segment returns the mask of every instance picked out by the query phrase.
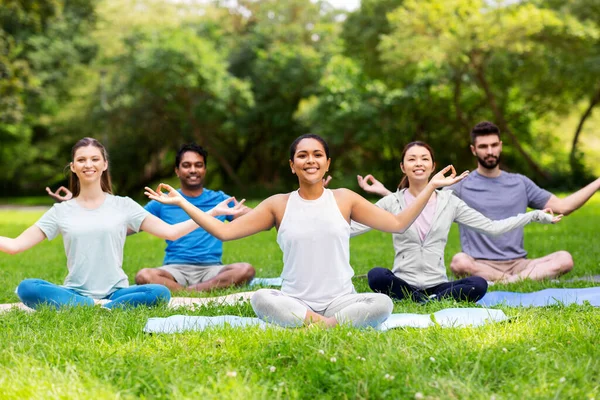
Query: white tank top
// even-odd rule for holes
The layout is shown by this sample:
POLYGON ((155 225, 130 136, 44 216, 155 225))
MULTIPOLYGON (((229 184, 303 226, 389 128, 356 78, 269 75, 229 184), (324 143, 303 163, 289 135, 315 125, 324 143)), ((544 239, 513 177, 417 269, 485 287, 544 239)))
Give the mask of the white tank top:
POLYGON ((300 299, 316 311, 324 310, 336 297, 355 292, 351 279, 354 274, 349 262, 350 226, 341 213, 331 190, 325 189, 323 194, 316 200, 303 200, 297 191, 290 194, 277 236, 277 241, 283 253, 282 292, 300 299))

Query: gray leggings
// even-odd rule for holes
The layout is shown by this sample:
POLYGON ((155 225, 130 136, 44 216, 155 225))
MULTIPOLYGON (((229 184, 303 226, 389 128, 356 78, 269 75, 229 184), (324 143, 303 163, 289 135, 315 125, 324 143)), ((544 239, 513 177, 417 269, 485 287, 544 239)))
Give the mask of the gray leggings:
POLYGON ((259 289, 251 298, 250 302, 257 316, 262 320, 285 327, 298 327, 303 326, 307 311, 310 310, 326 317, 335 317, 339 324, 350 324, 355 327, 375 327, 385 321, 390 315, 393 309, 392 300, 386 295, 378 293, 356 293, 344 295, 336 298, 323 310, 314 310, 301 300, 285 294, 279 290, 267 289, 259 289))

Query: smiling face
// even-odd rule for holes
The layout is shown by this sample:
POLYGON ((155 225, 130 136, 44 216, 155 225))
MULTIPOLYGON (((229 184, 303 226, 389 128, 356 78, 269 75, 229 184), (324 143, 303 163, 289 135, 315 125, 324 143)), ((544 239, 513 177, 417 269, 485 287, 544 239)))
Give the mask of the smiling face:
POLYGON ((296 174, 301 182, 312 183, 316 183, 321 182, 330 165, 330 161, 327 157, 324 146, 318 140, 311 138, 304 138, 297 144, 293 158, 290 162, 291 172, 296 174))
POLYGON ((489 135, 477 136, 474 140, 474 144, 470 146, 473 154, 477 157, 479 165, 490 170, 494 169, 499 165, 501 152, 502 152, 502 142, 497 134, 491 134, 489 135))
POLYGON ((101 149, 95 146, 90 145, 88 146, 81 147, 76 150, 70 166, 71 171, 76 175, 80 182, 84 183, 88 183, 96 181, 100 182, 102 175, 108 168, 108 164, 102 153, 101 149))
POLYGON ((435 163, 433 162, 432 155, 427 148, 419 145, 415 145, 406 150, 404 157, 400 165, 402 172, 407 176, 410 185, 419 182, 428 182, 428 180, 435 168, 435 163))
POLYGON ((180 181, 182 189, 192 191, 197 190, 202 188, 206 172, 206 167, 205 160, 203 156, 194 151, 187 151, 182 154, 180 164, 175 170, 176 173, 180 181))

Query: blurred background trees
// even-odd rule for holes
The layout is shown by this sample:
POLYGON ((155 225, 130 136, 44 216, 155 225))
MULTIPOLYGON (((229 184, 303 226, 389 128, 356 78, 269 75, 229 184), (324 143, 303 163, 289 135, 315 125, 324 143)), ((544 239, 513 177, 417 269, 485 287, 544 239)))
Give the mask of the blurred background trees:
POLYGON ((62 183, 72 144, 83 136, 95 136, 109 148, 113 179, 120 194, 137 194, 142 186, 173 176, 173 154, 181 143, 194 141, 209 149, 209 184, 242 195, 258 196, 295 187, 287 165, 289 145, 296 136, 309 131, 324 136, 332 146, 334 186, 355 186, 355 174, 375 173, 391 188, 400 180, 399 159, 403 145, 412 140, 427 140, 437 152, 438 165, 453 163, 460 171, 476 166, 468 147, 470 127, 482 120, 492 120, 502 128, 505 145, 504 169, 527 174, 541 184, 568 189, 599 173, 600 137, 598 130, 600 95, 600 4, 595 0, 535 0, 513 1, 467 0, 363 0, 360 8, 350 12, 336 9, 325 1, 295 0, 242 0, 231 2, 140 0, 0 0, 0 195, 41 194, 44 186, 62 183))

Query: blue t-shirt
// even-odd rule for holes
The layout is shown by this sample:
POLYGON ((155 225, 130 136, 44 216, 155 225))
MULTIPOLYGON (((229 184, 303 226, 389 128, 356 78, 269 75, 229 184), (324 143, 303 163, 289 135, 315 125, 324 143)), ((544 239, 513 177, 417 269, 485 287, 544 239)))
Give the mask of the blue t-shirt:
MULTIPOLYGON (((464 180, 448 188, 469 206, 492 220, 500 220, 526 212, 527 208, 541 209, 546 205, 552 194, 539 187, 528 178, 520 174, 510 173, 503 171, 498 177, 492 178, 485 177, 474 171, 464 180)), ((524 228, 518 228, 497 237, 490 237, 459 225, 462 250, 474 258, 501 261, 526 257, 527 253, 524 248, 524 228)))
MULTIPOLYGON (((194 264, 198 265, 215 264, 221 263, 221 259, 223 250, 222 242, 201 228, 197 229, 175 241, 166 240, 167 246, 165 252, 164 264, 194 264)), ((174 224, 191 219, 188 215, 182 208, 172 205, 166 205, 153 200, 148 203, 145 207, 146 210, 157 217, 170 224, 174 224)), ((195 206, 203 211, 208 211, 222 201, 230 197, 226 194, 220 191, 214 191, 207 189, 203 189, 202 195, 195 197, 190 197, 186 196, 179 190, 183 197, 195 206)), ((218 219, 231 221, 233 218, 230 216, 219 216, 218 219)))

